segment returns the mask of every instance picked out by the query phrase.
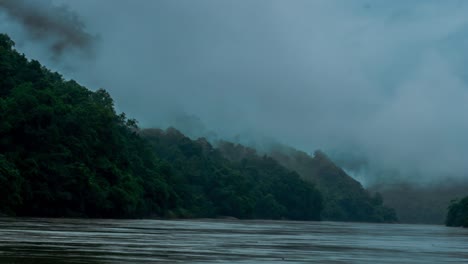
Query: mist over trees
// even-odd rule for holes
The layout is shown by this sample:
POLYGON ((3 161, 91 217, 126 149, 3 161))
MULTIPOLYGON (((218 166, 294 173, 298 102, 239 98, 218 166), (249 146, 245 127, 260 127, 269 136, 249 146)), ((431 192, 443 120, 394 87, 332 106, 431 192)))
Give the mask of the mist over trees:
POLYGON ((240 218, 263 218, 274 219, 319 220, 322 208, 322 197, 312 184, 302 181, 297 174, 284 168, 270 158, 253 155, 239 164, 230 162, 203 140, 193 141, 174 130, 163 133, 153 130, 139 131, 135 121, 115 112, 113 100, 105 90, 91 91, 73 81, 66 81, 58 74, 49 71, 36 61, 30 61, 13 49, 14 43, 7 35, 0 35, 0 165, 1 211, 9 214, 24 216, 134 217, 158 216, 163 217, 205 217, 232 216, 240 218))
POLYGON ((324 210, 322 214, 323 218, 327 220, 340 221, 391 222, 397 222, 398 220, 395 210, 383 204, 383 199, 381 194, 377 192, 373 194, 363 188, 360 183, 348 175, 339 167, 333 163, 327 155, 320 151, 316 151, 313 158, 305 153, 286 146, 278 145, 272 148, 271 155, 284 166, 299 173, 305 181, 314 183, 324 196, 324 210))
POLYGON ((405 223, 424 224, 444 224, 447 213, 447 208, 452 200, 457 198, 466 196, 468 188, 468 181, 453 181, 445 180, 447 182, 428 185, 415 185, 407 183, 391 183, 376 185, 368 188, 373 191, 379 191, 382 195, 387 205, 395 209, 400 221, 405 223))
MULTIPOLYGON (((304 220, 317 220, 321 218, 322 204, 322 199, 321 195, 312 184, 301 180, 297 173, 287 170, 270 157, 257 155, 254 150, 250 150, 250 154, 237 161, 232 161, 223 156, 223 148, 215 148, 203 138, 196 140, 191 140, 175 129, 169 129, 165 131, 157 129, 145 129, 140 133, 152 146, 155 153, 170 165, 177 181, 174 187, 180 198, 181 211, 180 215, 188 217, 203 217, 232 216, 238 218, 258 218, 304 220)), ((243 152, 248 148, 238 145, 234 152, 239 153, 243 152)))
POLYGON ((0 34, 0 212, 11 215, 26 216, 112 217, 123 218, 146 217, 219 217, 226 216, 247 219, 258 218, 267 219, 320 220, 323 216, 327 219, 347 221, 396 221, 395 217, 381 211, 382 200, 378 196, 370 197, 361 187, 324 156, 316 168, 329 182, 312 181, 282 163, 278 157, 257 154, 254 149, 228 142, 221 142, 215 147, 203 138, 192 140, 175 129, 138 129, 137 121, 115 112, 113 98, 104 90, 91 91, 73 81, 66 81, 60 74, 49 71, 37 61, 31 61, 14 50, 14 42, 6 35, 0 34), (344 185, 335 195, 354 184, 359 192, 353 194, 349 193, 339 203, 349 202, 344 216, 331 217, 329 211, 332 197, 324 186, 330 187, 344 185), (336 172, 345 180, 341 181, 332 180, 336 172))

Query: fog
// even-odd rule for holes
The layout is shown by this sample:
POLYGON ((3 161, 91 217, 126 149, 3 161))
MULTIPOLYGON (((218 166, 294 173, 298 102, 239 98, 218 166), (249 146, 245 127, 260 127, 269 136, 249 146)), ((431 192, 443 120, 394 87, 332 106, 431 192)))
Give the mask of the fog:
POLYGON ((104 88, 112 94, 118 109, 137 119, 142 127, 164 127, 174 125, 195 135, 208 135, 248 142, 266 139, 280 142, 310 153, 317 149, 322 149, 345 167, 347 171, 367 185, 384 180, 404 180, 423 183, 468 177, 468 76, 465 70, 468 57, 468 2, 455 0, 440 1, 424 0, 367 1, 325 0, 255 0, 251 1, 217 0, 73 0, 29 0, 16 1, 0 0, 0 31, 9 34, 17 44, 18 50, 92 89, 104 88), (14 6, 21 5, 41 7, 27 9, 29 13, 16 12, 14 6), (49 21, 38 26, 29 19, 34 12, 34 17, 49 21))
POLYGON ((69 10, 67 6, 63 5, 54 5, 50 2, 42 1, 8 0, 0 0, 0 6, 5 12, 8 18, 20 24, 25 32, 28 39, 34 42, 40 41, 47 45, 52 58, 59 60, 65 50, 75 49, 86 55, 92 55, 92 51, 94 44, 95 38, 83 30, 84 25, 79 19, 76 13, 69 10))

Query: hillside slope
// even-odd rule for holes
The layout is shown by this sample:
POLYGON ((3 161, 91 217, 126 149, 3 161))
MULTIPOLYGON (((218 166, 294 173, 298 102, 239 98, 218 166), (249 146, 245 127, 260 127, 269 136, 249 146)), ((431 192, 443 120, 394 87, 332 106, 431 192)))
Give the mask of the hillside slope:
POLYGON ((137 129, 135 121, 115 112, 112 97, 104 90, 91 91, 73 81, 66 81, 57 73, 50 72, 37 61, 30 61, 13 49, 14 43, 7 35, 0 34, 0 202, 0 210, 9 214, 28 216, 128 217, 135 217, 165 214, 168 209, 175 207, 177 197, 171 186, 171 176, 163 171, 160 163, 144 141, 135 133, 137 129))
POLYGON ((321 151, 317 151, 313 157, 303 152, 284 146, 276 146, 271 151, 271 156, 284 166, 299 173, 304 180, 316 184, 318 189, 322 192, 324 199, 324 210, 322 215, 324 219, 338 221, 354 221, 377 222, 395 222, 398 220, 394 210, 383 205, 383 201, 382 196, 378 193, 371 195, 368 191, 364 189, 360 183, 345 173, 341 168, 336 165, 321 151))
POLYGON ((73 81, 66 81, 57 73, 53 73, 36 61, 30 61, 13 49, 15 43, 6 35, 0 34, 0 213, 23 216, 132 218, 139 217, 207 217, 230 216, 242 218, 292 219, 297 220, 320 220, 322 205, 321 195, 312 184, 304 182, 297 174, 283 167, 273 160, 260 157, 252 157, 241 164, 231 162, 224 158, 204 140, 191 140, 175 130, 163 133, 159 130, 148 130, 141 132, 135 121, 115 112, 113 100, 105 90, 91 91, 73 81))
POLYGON ((304 181, 296 173, 285 168, 271 158, 259 156, 254 152, 240 160, 236 161, 226 159, 221 150, 214 147, 204 139, 192 140, 175 129, 171 128, 165 131, 158 129, 146 129, 141 131, 141 135, 150 142, 157 156, 171 164, 174 174, 180 180, 175 187, 177 193, 181 195, 182 199, 181 207, 193 217, 233 216, 239 218, 258 218, 304 220, 319 220, 322 208, 322 197, 312 184, 304 181))

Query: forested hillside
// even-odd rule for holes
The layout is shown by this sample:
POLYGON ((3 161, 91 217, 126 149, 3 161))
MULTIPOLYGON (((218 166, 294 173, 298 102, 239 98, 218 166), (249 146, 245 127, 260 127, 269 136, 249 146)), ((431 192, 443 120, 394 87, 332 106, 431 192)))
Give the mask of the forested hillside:
POLYGON ((239 218, 259 218, 305 220, 319 220, 322 207, 321 195, 312 184, 301 180, 298 174, 288 170, 271 158, 258 156, 254 151, 249 155, 238 161, 232 161, 225 158, 219 150, 215 148, 203 138, 194 141, 172 128, 165 131, 157 129, 145 129, 140 134, 149 141, 157 155, 172 165, 173 173, 178 180, 175 189, 181 199, 181 206, 184 210, 183 215, 187 214, 192 217, 233 216, 239 218))
POLYGON ((14 50, 14 42, 5 35, 0 35, 0 213, 24 216, 123 217, 208 217, 231 216, 242 218, 292 219, 299 220, 320 220, 322 205, 322 197, 312 184, 304 182, 297 174, 283 167, 271 158, 252 155, 238 162, 232 162, 225 158, 205 140, 191 140, 175 130, 145 130, 140 132, 135 120, 127 119, 125 114, 116 114, 111 96, 104 90, 91 91, 73 81, 65 81, 61 75, 49 71, 36 61, 30 61, 14 50))
POLYGON ((337 166, 321 151, 316 151, 314 157, 312 157, 305 153, 285 146, 277 146, 271 150, 272 157, 279 161, 279 163, 286 167, 299 173, 304 180, 314 183, 324 196, 324 210, 322 215, 324 219, 338 221, 354 221, 377 222, 394 222, 398 221, 395 211, 388 207, 383 205, 383 197, 378 193, 372 195, 362 187, 360 183, 345 173, 342 169, 337 166))
POLYGON ((124 114, 116 114, 110 94, 103 90, 91 91, 72 81, 65 81, 59 74, 50 72, 37 61, 30 61, 13 49, 14 43, 5 35, 0 35, 0 207, 1 211, 8 214, 38 216, 134 217, 145 216, 153 214, 164 215, 168 210, 177 207, 177 196, 172 188, 171 177, 146 144, 136 133, 136 124, 134 120, 128 120, 124 114))
POLYGON ((468 227, 468 196, 460 200, 456 200, 451 203, 449 207, 446 219, 446 225, 449 226, 453 226, 457 227, 462 226, 466 228, 468 227))
POLYGON ((64 80, 60 74, 51 72, 36 61, 30 61, 14 50, 14 42, 6 35, 0 35, 0 213, 24 216, 125 217, 222 217, 309 220, 319 220, 323 216, 326 220, 391 222, 397 220, 392 210, 382 205, 382 198, 378 195, 371 197, 358 182, 352 179, 320 152, 313 158, 301 152, 272 152, 272 157, 257 154, 255 150, 236 144, 221 142, 216 148, 204 139, 192 140, 173 128, 164 131, 157 129, 140 130, 135 120, 126 118, 125 114, 116 114, 111 96, 104 90, 91 91, 75 82, 64 80))

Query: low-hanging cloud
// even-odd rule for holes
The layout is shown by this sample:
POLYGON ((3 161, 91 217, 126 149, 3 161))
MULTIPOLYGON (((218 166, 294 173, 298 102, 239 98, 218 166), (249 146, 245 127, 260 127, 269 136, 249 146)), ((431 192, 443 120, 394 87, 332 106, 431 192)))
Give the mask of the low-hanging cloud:
MULTIPOLYGON (((465 48, 468 41, 468 1, 435 1, 431 0, 393 1, 297 0, 293 1, 271 0, 236 1, 212 0, 171 0, 149 1, 104 0, 62 1, 56 3, 67 3, 100 38, 95 65, 65 72, 67 77, 72 77, 93 88, 104 87, 111 92, 119 109, 136 118, 146 127, 170 125, 170 116, 178 116, 182 113, 199 118, 210 131, 222 136, 232 138, 269 137, 309 152, 322 148, 346 166, 352 174, 369 184, 382 179, 378 176, 424 182, 443 179, 447 177, 462 178, 467 176, 468 164, 468 77, 466 73, 468 53, 465 48)), ((26 42, 19 48, 28 55, 46 61, 48 57, 26 42)), ((50 67, 58 67, 51 60, 50 67)))
POLYGON ((43 0, 0 0, 0 10, 5 11, 9 18, 20 23, 27 33, 28 37, 36 41, 43 41, 47 43, 48 50, 52 53, 54 59, 59 59, 65 51, 76 50, 80 51, 82 55, 92 56, 95 37, 85 31, 84 25, 76 13, 72 12, 65 6, 60 6, 54 5, 51 1, 43 0))

